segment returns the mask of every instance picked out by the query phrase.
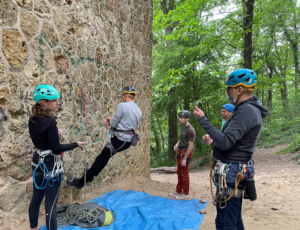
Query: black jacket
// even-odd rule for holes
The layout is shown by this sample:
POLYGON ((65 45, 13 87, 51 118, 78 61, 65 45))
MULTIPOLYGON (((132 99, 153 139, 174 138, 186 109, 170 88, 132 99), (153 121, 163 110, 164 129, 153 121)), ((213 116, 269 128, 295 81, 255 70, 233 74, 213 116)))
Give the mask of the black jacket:
POLYGON ((198 120, 200 124, 210 136, 213 140, 215 144, 213 152, 213 156, 217 159, 229 163, 244 163, 250 160, 255 149, 260 133, 262 125, 262 118, 266 117, 269 113, 268 109, 264 108, 258 98, 254 96, 251 98, 242 102, 236 106, 234 111, 230 117, 226 121, 221 131, 215 128, 206 117, 202 117, 198 120))

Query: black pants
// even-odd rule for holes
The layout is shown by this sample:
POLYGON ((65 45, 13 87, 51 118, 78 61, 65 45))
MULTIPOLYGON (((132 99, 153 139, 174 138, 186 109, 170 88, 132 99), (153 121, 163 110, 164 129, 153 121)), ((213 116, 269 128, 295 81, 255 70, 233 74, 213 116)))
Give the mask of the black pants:
MULTIPOLYGON (((40 205, 45 195, 45 208, 46 224, 47 230, 57 230, 57 217, 56 208, 59 194, 61 186, 62 176, 60 173, 59 177, 59 181, 55 181, 53 187, 50 187, 48 184, 45 189, 36 189, 33 183, 33 195, 29 208, 29 212, 30 228, 36 228, 38 225, 38 221, 40 205)), ((43 180, 43 176, 36 176, 35 179, 38 186, 40 186, 41 185, 43 180)))
MULTIPOLYGON (((86 178, 86 182, 89 182, 93 180, 93 178, 99 174, 107 164, 109 160, 111 157, 111 150, 105 146, 100 155, 98 155, 90 169, 87 171, 86 178)), ((119 152, 123 151, 129 148, 131 144, 131 142, 125 142, 124 144, 124 141, 120 140, 116 137, 115 137, 111 139, 111 142, 115 149, 119 152)), ((81 179, 80 177, 79 183, 84 184, 84 175, 81 179)))

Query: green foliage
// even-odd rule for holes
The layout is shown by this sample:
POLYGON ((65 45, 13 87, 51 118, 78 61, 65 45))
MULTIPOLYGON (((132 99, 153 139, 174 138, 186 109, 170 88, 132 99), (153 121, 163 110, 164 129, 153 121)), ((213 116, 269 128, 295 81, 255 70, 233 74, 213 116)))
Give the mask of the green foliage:
MULTIPOLYGON (((170 1, 153 0, 153 38, 155 45, 153 46, 152 73, 151 166, 175 165, 175 161, 168 154, 169 147, 168 140, 170 128, 168 124, 170 104, 175 106, 174 110, 178 112, 184 108, 192 112, 195 105, 202 109, 215 127, 221 127, 221 106, 228 102, 225 86, 225 79, 233 70, 243 67, 244 49, 244 35, 252 31, 253 68, 258 76, 258 83, 255 94, 261 99, 263 105, 272 112, 265 120, 257 147, 270 147, 280 144, 297 143, 300 126, 300 98, 300 91, 297 87, 300 83, 299 56, 298 46, 300 38, 300 10, 296 1, 276 0, 256 0, 254 8, 253 31, 244 29, 245 10, 244 1, 228 0, 174 0, 174 8, 164 13, 162 9, 162 2, 165 2, 168 8, 170 1)), ((206 134, 195 119, 191 117, 190 121, 196 132, 194 156, 204 156, 209 154, 211 149, 203 143, 202 136, 206 134)), ((179 127, 177 131, 178 137, 180 132, 179 127)))
POLYGON ((281 154, 292 153, 297 151, 300 150, 300 135, 296 133, 295 136, 295 137, 291 144, 289 145, 291 146, 286 147, 282 150, 277 152, 277 154, 281 154))
POLYGON ((298 160, 297 164, 300 164, 300 154, 299 154, 295 156, 294 155, 293 160, 298 160))

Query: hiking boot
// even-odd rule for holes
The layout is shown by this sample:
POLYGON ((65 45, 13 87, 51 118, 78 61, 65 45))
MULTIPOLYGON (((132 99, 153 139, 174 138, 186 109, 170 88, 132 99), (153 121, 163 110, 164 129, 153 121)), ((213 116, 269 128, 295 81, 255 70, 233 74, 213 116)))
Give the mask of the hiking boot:
POLYGON ((68 175, 67 184, 70 186, 72 186, 76 188, 77 189, 82 189, 82 188, 84 185, 80 183, 78 178, 70 178, 68 175))
POLYGON ((181 199, 185 199, 189 197, 189 196, 185 194, 181 194, 177 196, 174 198, 181 200, 181 199))
POLYGON ((169 196, 174 196, 175 197, 181 195, 183 193, 172 192, 174 193, 169 193, 169 196))

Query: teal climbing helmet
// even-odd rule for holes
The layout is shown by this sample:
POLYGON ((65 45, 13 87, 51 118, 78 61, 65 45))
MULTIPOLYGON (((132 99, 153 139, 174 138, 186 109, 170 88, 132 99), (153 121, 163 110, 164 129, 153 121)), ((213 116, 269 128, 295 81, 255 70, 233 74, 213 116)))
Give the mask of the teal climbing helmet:
POLYGON ((257 83, 257 76, 253 70, 249 69, 239 69, 234 71, 227 77, 226 82, 226 86, 232 87, 241 86, 239 85, 243 86, 247 87, 247 88, 255 86, 257 83))
POLYGON ((33 98, 35 102, 38 102, 43 99, 48 100, 53 100, 59 98, 60 98, 60 96, 58 92, 53 86, 47 85, 40 85, 36 87, 33 93, 33 98))

